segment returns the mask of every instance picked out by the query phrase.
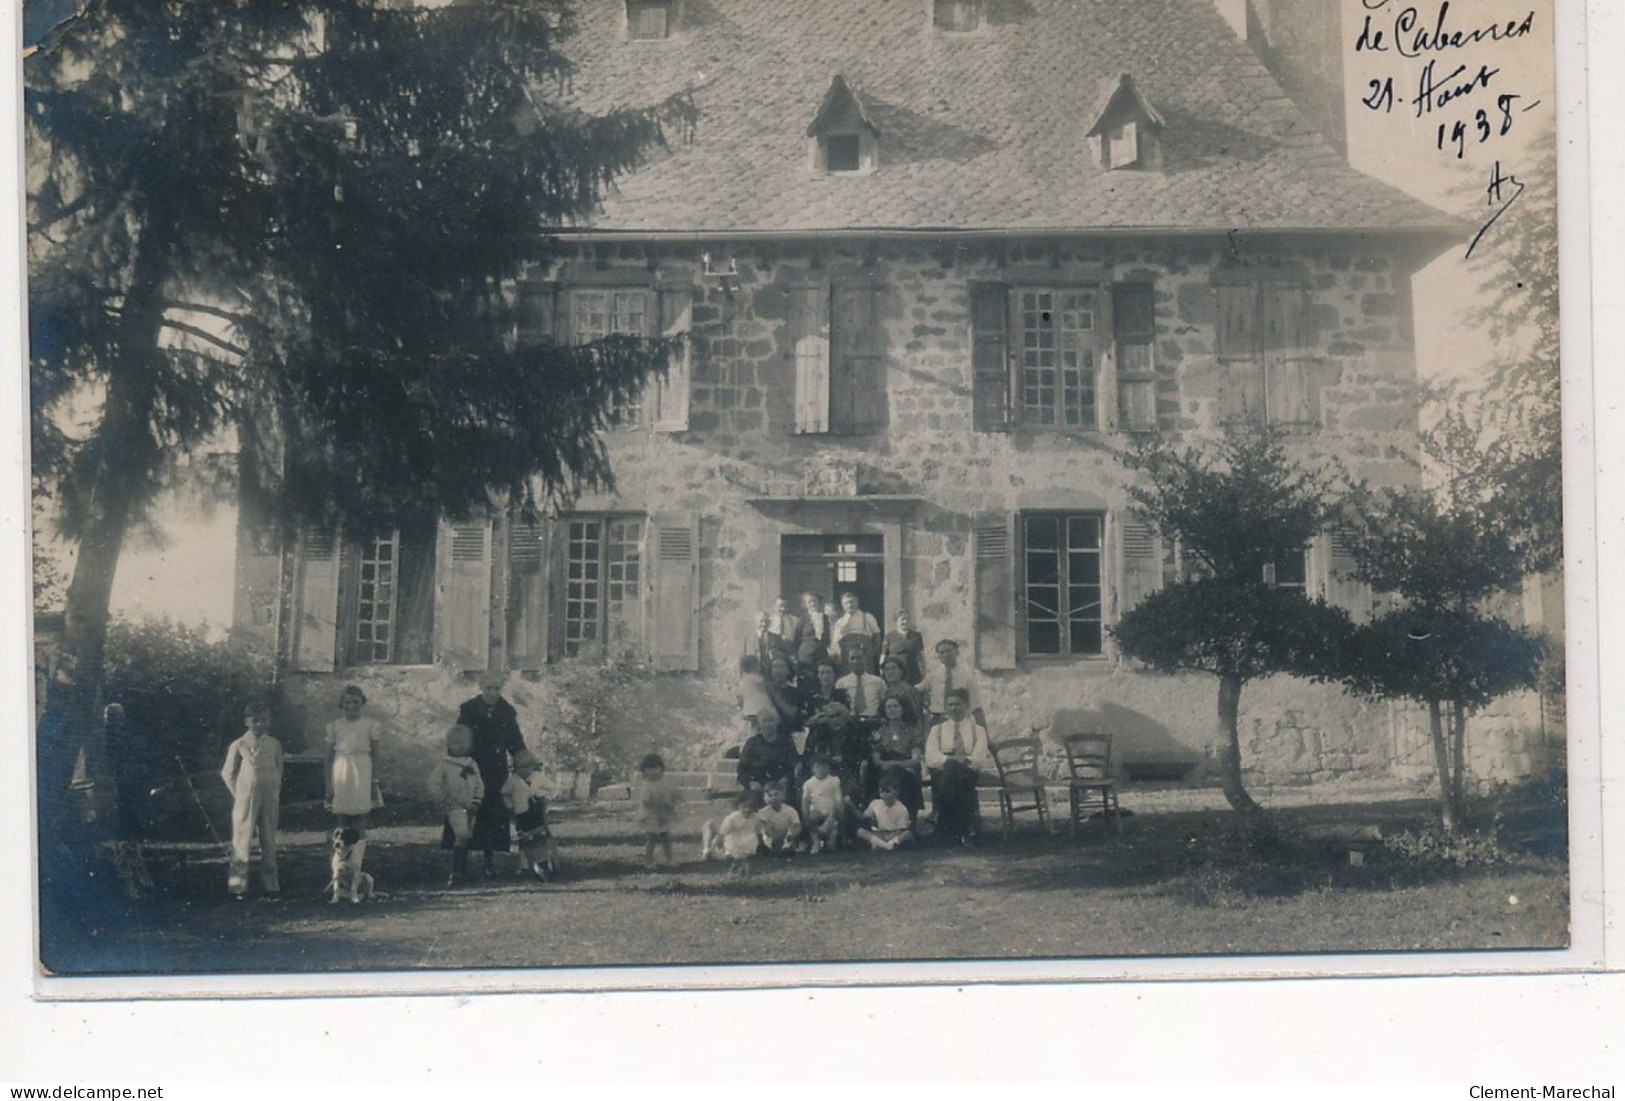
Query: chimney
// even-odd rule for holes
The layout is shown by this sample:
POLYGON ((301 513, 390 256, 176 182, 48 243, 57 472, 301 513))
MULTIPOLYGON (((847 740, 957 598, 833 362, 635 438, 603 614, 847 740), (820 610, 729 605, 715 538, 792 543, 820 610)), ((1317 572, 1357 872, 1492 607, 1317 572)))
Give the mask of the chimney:
POLYGON ((1347 156, 1344 75, 1341 34, 1341 0, 1214 0, 1215 7, 1237 35, 1249 44, 1306 118, 1346 160, 1347 156))

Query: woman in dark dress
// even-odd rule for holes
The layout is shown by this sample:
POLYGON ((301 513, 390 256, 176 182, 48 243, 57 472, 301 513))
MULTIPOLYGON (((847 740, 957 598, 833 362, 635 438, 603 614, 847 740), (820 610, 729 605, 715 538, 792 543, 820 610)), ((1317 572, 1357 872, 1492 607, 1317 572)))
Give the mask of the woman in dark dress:
POLYGON ((480 695, 462 703, 458 715, 458 724, 470 729, 474 736, 471 756, 478 767, 486 794, 480 805, 473 827, 470 847, 482 851, 485 875, 494 875, 493 852, 510 852, 511 844, 510 816, 499 793, 509 774, 510 756, 526 749, 519 727, 515 708, 501 696, 506 678, 501 672, 492 671, 480 676, 480 695))

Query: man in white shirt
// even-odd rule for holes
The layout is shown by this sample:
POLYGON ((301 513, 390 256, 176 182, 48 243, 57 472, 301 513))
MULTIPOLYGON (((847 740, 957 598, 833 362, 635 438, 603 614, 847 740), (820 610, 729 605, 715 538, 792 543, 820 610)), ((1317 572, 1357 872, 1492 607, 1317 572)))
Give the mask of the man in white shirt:
POLYGON ((956 687, 947 694, 946 717, 931 727, 924 749, 924 763, 931 773, 932 804, 937 828, 945 838, 966 844, 979 833, 979 805, 976 787, 980 769, 991 764, 986 727, 970 716, 968 694, 964 688, 956 687))
POLYGON ((875 617, 860 608, 857 593, 848 591, 842 594, 841 600, 844 613, 834 624, 831 631, 831 650, 840 656, 849 673, 855 669, 850 649, 861 640, 866 648, 867 663, 862 666, 868 672, 875 672, 873 661, 878 652, 883 637, 880 625, 875 617))
POLYGON ((787 599, 781 596, 775 599, 772 612, 769 617, 768 631, 780 640, 780 645, 788 652, 793 652, 800 625, 798 618, 789 612, 787 599))
POLYGON ((966 690, 970 716, 985 727, 986 721, 979 689, 979 684, 973 672, 958 666, 959 648, 957 642, 951 639, 941 639, 934 648, 939 665, 928 674, 920 686, 927 695, 929 707, 933 713, 940 716, 947 714, 946 697, 954 689, 966 690))
POLYGON ((867 640, 853 640, 849 651, 853 659, 854 671, 840 678, 835 687, 846 691, 851 702, 852 714, 862 719, 879 719, 881 708, 887 685, 883 678, 867 671, 869 649, 867 640))

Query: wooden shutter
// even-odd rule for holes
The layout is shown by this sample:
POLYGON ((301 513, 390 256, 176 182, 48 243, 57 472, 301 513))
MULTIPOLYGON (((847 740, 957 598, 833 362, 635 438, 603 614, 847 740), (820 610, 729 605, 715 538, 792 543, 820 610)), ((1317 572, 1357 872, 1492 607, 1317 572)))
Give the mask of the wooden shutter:
POLYGON ((1133 609, 1143 599, 1159 589, 1162 583, 1163 559, 1160 540, 1155 530, 1143 520, 1129 515, 1121 524, 1121 541, 1123 561, 1122 589, 1116 606, 1119 616, 1133 609))
POLYGON ((698 669, 699 564, 699 534, 698 517, 667 516, 652 517, 648 534, 649 617, 649 646, 651 661, 655 668, 665 670, 694 671, 698 669))
POLYGON ((974 592, 975 608, 974 641, 977 666, 985 670, 1008 670, 1016 667, 1017 645, 1016 591, 1013 516, 989 513, 975 516, 973 531, 974 592))
POLYGON ((518 284, 518 300, 516 338, 521 347, 557 343, 561 336, 558 321, 558 288, 556 284, 536 281, 523 281, 518 284))
POLYGON ((1007 431, 1012 427, 1008 335, 1008 288, 1000 284, 971 284, 971 302, 973 421, 975 429, 981 431, 1007 431))
POLYGON ((832 350, 831 363, 829 427, 831 432, 862 433, 879 430, 886 424, 886 385, 879 319, 879 289, 867 286, 834 288, 831 333, 832 350))
POLYGON ((490 523, 482 519, 454 523, 442 522, 438 530, 436 565, 436 598, 435 617, 439 638, 437 661, 452 668, 464 670, 485 670, 490 659, 491 607, 490 523))
POLYGON ((304 529, 300 534, 296 567, 296 592, 293 639, 290 651, 292 669, 305 672, 334 672, 336 665, 339 578, 340 572, 339 540, 335 533, 304 529))
POLYGON ((557 536, 557 523, 542 519, 530 525, 516 517, 510 525, 508 549, 508 572, 507 646, 510 668, 539 669, 552 655, 550 629, 552 614, 551 584, 553 555, 552 545, 557 536))
POLYGON ((1257 358, 1259 346, 1258 285, 1253 283, 1220 284, 1215 288, 1217 297, 1216 354, 1220 360, 1257 358))
POLYGON ((682 431, 688 428, 692 346, 691 336, 692 290, 688 288, 673 288, 662 291, 659 295, 661 333, 667 339, 680 338, 680 344, 669 356, 665 379, 654 382, 650 399, 654 429, 661 431, 682 431))
POLYGON ((1117 380, 1119 427, 1131 430, 1151 429, 1157 426, 1156 383, 1153 352, 1155 335, 1154 290, 1150 284, 1121 284, 1114 287, 1111 300, 1112 321, 1117 350, 1117 380))
POLYGON ((1262 340, 1268 421, 1273 424, 1292 425, 1311 425, 1318 422, 1318 406, 1308 321, 1309 308, 1307 291, 1300 286, 1265 286, 1263 293, 1262 340))
POLYGON ((795 432, 800 433, 822 433, 830 430, 830 352, 829 289, 823 286, 790 288, 789 297, 789 327, 795 374, 795 432))

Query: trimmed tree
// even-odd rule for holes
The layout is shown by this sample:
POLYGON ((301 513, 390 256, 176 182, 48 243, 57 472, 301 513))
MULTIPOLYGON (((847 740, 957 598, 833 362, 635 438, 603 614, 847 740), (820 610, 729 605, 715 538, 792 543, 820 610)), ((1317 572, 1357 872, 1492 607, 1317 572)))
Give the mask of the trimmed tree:
POLYGON ((1516 589, 1530 564, 1528 531, 1519 514, 1504 508, 1508 469, 1523 469, 1521 448, 1507 441, 1485 440, 1459 407, 1451 406, 1421 438, 1424 485, 1401 488, 1358 487, 1349 497, 1354 524, 1348 540, 1357 578, 1398 597, 1402 606, 1356 629, 1341 677, 1351 689, 1371 697, 1412 700, 1425 706, 1438 781, 1440 822, 1448 834, 1463 824, 1465 812, 1466 727, 1471 711, 1506 693, 1534 686, 1546 648, 1543 642, 1489 610, 1495 599, 1516 589))
POLYGON ((1283 437, 1264 429, 1237 429, 1215 444, 1179 450, 1160 440, 1146 442, 1124 458, 1126 465, 1142 474, 1143 484, 1129 488, 1139 514, 1167 540, 1178 543, 1191 578, 1172 583, 1124 614, 1112 632, 1124 653, 1165 672, 1203 671, 1219 678, 1216 718, 1217 757, 1224 794, 1232 809, 1248 816, 1260 810, 1243 783, 1238 717, 1243 688, 1249 680, 1281 673, 1326 677, 1352 624, 1344 611, 1309 597, 1302 589, 1276 585, 1280 565, 1301 560, 1309 541, 1330 522, 1336 493, 1328 475, 1301 466, 1288 455, 1283 437))
POLYGON ((581 347, 525 346, 513 340, 512 282, 529 265, 555 256, 548 231, 590 216, 604 188, 663 141, 662 121, 693 122, 686 100, 590 118, 562 104, 570 13, 553 0, 470 0, 431 8, 350 0, 95 0, 26 62, 30 361, 35 483, 54 503, 58 529, 78 550, 66 596, 62 667, 55 671, 38 737, 42 805, 49 818, 92 717, 103 668, 111 586, 125 539, 172 478, 176 459, 213 446, 233 430, 242 448, 239 491, 286 524, 343 522, 361 534, 500 501, 533 507, 612 480, 599 430, 664 362, 664 344, 614 337, 581 347))

